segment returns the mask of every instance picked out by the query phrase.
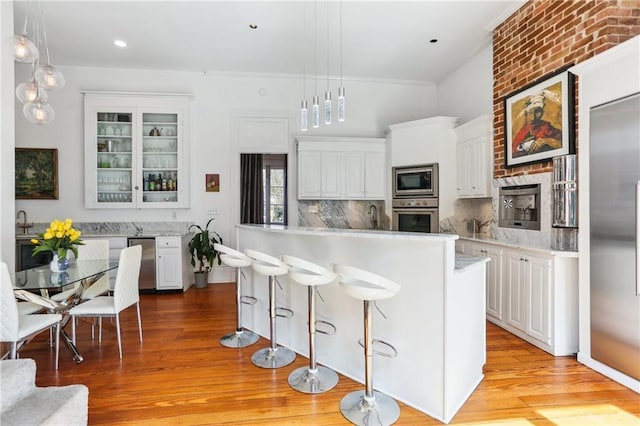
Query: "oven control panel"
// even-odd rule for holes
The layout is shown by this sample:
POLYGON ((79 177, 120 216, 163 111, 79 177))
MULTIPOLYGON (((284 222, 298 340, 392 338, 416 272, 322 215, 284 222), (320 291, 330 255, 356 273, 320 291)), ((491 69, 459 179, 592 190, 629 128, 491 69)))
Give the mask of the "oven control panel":
POLYGON ((418 208, 438 208, 438 198, 416 198, 412 199, 392 199, 392 208, 409 208, 413 207, 418 208))

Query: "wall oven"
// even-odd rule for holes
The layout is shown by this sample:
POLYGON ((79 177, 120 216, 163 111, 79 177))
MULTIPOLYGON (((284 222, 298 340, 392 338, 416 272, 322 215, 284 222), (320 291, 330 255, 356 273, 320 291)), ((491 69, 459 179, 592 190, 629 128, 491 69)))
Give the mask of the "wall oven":
POLYGON ((433 233, 439 233, 438 198, 431 198, 409 199, 392 199, 392 205, 393 209, 392 228, 393 231, 433 233))
POLYGON ((396 167, 392 168, 393 182, 393 198, 409 198, 438 197, 438 163, 420 165, 396 167))

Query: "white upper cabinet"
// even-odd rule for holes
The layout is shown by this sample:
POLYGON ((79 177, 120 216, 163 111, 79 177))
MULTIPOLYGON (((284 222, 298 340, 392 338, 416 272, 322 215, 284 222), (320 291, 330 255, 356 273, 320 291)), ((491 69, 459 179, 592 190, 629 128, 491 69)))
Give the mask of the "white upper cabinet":
POLYGON ((315 199, 350 200, 369 199, 382 200, 385 196, 385 180, 387 176, 386 157, 386 140, 381 138, 350 138, 328 137, 298 137, 298 199, 315 199))
POLYGON ((188 98, 184 96, 139 95, 85 93, 85 207, 90 208, 185 208, 189 206, 188 178, 185 172, 188 153, 188 128, 185 124, 188 120, 188 98))
POLYGON ((485 115, 468 122, 454 129, 457 139, 456 147, 457 169, 457 194, 459 198, 484 198, 491 197, 492 190, 491 186, 493 171, 493 141, 492 116, 485 115))

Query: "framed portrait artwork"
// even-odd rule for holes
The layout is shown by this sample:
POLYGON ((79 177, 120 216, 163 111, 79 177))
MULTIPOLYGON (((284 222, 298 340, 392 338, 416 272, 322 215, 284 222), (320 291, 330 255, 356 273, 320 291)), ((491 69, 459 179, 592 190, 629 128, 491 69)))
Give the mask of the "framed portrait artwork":
POLYGON ((505 155, 506 167, 513 167, 521 165, 545 161, 555 156, 575 153, 574 102, 574 82, 573 75, 565 70, 546 76, 521 90, 507 95, 504 100, 505 128, 505 155))
POLYGON ((58 160, 57 149, 15 148, 15 193, 16 199, 58 199, 58 160))
POLYGON ((219 174, 205 174, 205 178, 206 184, 205 186, 206 192, 219 192, 220 190, 220 183, 219 174))

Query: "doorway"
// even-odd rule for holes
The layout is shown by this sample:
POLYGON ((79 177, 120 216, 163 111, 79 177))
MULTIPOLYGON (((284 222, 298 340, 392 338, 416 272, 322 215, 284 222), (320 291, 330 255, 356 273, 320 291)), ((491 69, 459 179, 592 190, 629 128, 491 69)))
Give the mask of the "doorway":
POLYGON ((241 154, 240 184, 241 188, 240 211, 240 223, 251 224, 268 224, 287 225, 287 154, 241 154))

